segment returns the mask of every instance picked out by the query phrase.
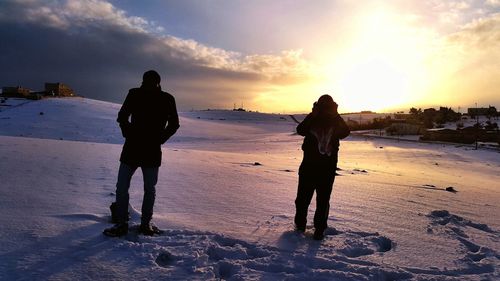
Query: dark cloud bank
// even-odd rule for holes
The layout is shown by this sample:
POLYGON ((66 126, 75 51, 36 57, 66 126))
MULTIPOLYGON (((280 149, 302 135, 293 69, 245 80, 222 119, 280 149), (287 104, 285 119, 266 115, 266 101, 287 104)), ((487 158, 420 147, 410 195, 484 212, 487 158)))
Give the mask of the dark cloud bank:
POLYGON ((129 17, 106 2, 102 1, 88 1, 85 8, 74 1, 57 1, 51 6, 43 6, 35 1, 5 1, 0 4, 0 32, 2 39, 0 46, 0 86, 13 86, 20 85, 36 90, 42 90, 44 82, 63 82, 71 86, 77 93, 86 97, 121 103, 128 89, 139 85, 143 71, 157 69, 163 77, 162 85, 164 90, 173 92, 176 96, 180 107, 184 109, 201 108, 227 107, 236 102, 248 100, 271 80, 293 71, 300 62, 290 63, 290 58, 259 56, 246 57, 219 49, 204 46, 192 40, 187 40, 161 35, 153 31, 154 27, 142 19, 129 17), (282 73, 266 74, 267 69, 282 69, 282 73), (286 63, 285 67, 270 64, 286 63))
MULTIPOLYGON (((142 73, 149 69, 157 69, 164 78, 163 85, 165 89, 184 93, 184 86, 189 89, 194 80, 201 84, 204 80, 213 81, 230 79, 245 82, 257 79, 256 75, 220 70, 194 64, 190 61, 170 55, 176 52, 163 45, 161 55, 144 51, 144 46, 158 44, 155 39, 146 34, 132 33, 119 30, 94 27, 90 30, 81 30, 76 33, 69 33, 65 31, 30 23, 21 24, 3 23, 0 27, 0 33, 4 42, 0 48, 1 58, 1 66, 0 74, 2 85, 21 85, 36 89, 41 89, 44 82, 65 82, 75 89, 78 93, 87 97, 118 102, 122 101, 128 88, 137 86, 140 82, 142 73)), ((193 100, 207 99, 212 95, 209 91, 198 94, 194 91, 186 91, 187 97, 177 96, 181 103, 192 104, 193 100), (209 97, 198 96, 203 94, 209 97)), ((207 106, 216 105, 219 101, 212 102, 205 100, 198 104, 207 106)), ((207 90, 218 92, 217 86, 207 90)), ((239 98, 230 96, 225 98, 239 98)))

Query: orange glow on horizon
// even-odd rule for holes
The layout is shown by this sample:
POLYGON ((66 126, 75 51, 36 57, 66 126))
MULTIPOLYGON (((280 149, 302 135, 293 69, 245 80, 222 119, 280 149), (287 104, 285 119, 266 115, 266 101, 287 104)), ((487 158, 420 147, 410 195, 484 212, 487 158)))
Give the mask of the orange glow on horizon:
MULTIPOLYGON (((261 93, 255 101, 260 110, 266 112, 309 112, 314 101, 323 94, 330 94, 339 105, 339 112, 357 112, 365 110, 380 112, 408 111, 412 107, 435 107, 439 106, 458 107, 473 106, 475 102, 483 103, 498 100, 498 87, 496 87, 498 71, 496 62, 500 57, 500 51, 488 45, 480 49, 474 40, 483 40, 474 25, 466 26, 451 34, 439 34, 433 26, 422 24, 417 16, 401 13, 393 8, 379 3, 377 7, 369 7, 353 16, 344 34, 338 34, 338 40, 332 40, 331 46, 319 46, 308 61, 312 62, 308 79, 292 85, 282 85, 261 93)), ((500 15, 490 21, 500 21, 500 15)), ((322 30, 318 29, 318 34, 322 34, 322 30)))

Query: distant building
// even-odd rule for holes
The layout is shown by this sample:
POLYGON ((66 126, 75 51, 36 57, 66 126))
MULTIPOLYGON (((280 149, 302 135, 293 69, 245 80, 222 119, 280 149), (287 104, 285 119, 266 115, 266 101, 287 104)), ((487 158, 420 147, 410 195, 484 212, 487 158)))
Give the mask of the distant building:
POLYGON ((40 99, 44 97, 72 97, 77 96, 73 90, 65 84, 61 83, 45 83, 45 89, 42 91, 31 91, 30 89, 19 86, 15 87, 2 87, 2 97, 14 97, 32 99, 36 99, 34 100, 40 99))
POLYGON ((2 87, 2 95, 5 97, 24 97, 22 98, 29 96, 31 91, 30 89, 19 86, 15 87, 2 87))
POLYGON ((385 129, 388 134, 391 135, 418 135, 422 134, 424 130, 420 125, 410 124, 409 124, 405 122, 395 122, 385 129))
POLYGON ((500 132, 496 131, 488 131, 480 128, 472 127, 468 127, 459 130, 445 129, 446 128, 438 129, 429 129, 425 131, 422 137, 419 139, 429 141, 438 141, 471 144, 475 142, 475 141, 500 143, 500 132))
POLYGON ((497 110, 494 106, 490 106, 487 108, 468 108, 467 113, 471 116, 486 116, 491 115, 493 116, 497 114, 497 110))
POLYGON ((75 94, 73 90, 66 85, 62 83, 45 83, 45 91, 47 96, 53 96, 66 97, 75 96, 75 94))
POLYGON ((433 114, 437 112, 438 111, 434 108, 427 108, 426 110, 425 108, 423 112, 426 114, 433 114))

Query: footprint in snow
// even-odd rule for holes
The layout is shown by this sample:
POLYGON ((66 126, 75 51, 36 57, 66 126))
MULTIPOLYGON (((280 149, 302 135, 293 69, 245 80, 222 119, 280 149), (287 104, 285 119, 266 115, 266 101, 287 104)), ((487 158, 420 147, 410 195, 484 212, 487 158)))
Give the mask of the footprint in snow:
POLYGON ((155 261, 158 266, 165 267, 169 267, 172 263, 174 259, 173 255, 169 252, 167 251, 163 251, 159 253, 155 261))
POLYGON ((314 227, 311 225, 306 226, 305 234, 293 230, 293 217, 283 215, 271 216, 268 224, 258 226, 262 228, 284 229, 285 230, 281 235, 278 241, 279 247, 283 249, 292 249, 300 251, 309 244, 316 245, 329 251, 332 251, 347 257, 352 258, 375 254, 382 254, 393 249, 397 245, 391 239, 376 232, 370 232, 346 230, 342 230, 332 227, 327 228, 325 232, 325 238, 321 241, 317 241, 313 240, 314 227))
POLYGON ((352 232, 346 231, 343 234, 331 239, 335 242, 336 247, 341 248, 337 251, 349 257, 354 258, 379 253, 379 254, 390 251, 395 247, 395 243, 389 238, 382 236, 377 233, 352 232))
POLYGON ((485 246, 482 246, 471 239, 471 237, 477 237, 477 232, 474 236, 467 233, 470 231, 475 231, 484 232, 488 234, 486 237, 491 238, 499 238, 500 236, 498 232, 490 228, 487 224, 477 223, 457 215, 452 214, 446 210, 435 210, 430 212, 427 216, 431 221, 427 229, 427 233, 438 235, 445 235, 461 243, 466 252, 465 256, 460 260, 469 268, 474 266, 481 262, 480 266, 486 266, 482 269, 488 269, 489 262, 483 260, 489 257, 500 259, 500 255, 496 251, 485 246))

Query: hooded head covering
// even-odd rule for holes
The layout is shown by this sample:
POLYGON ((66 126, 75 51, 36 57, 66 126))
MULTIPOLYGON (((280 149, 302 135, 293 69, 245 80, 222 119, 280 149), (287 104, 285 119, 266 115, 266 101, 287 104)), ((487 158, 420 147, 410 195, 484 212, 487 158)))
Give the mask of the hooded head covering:
POLYGON ((318 100, 316 104, 317 107, 320 112, 337 113, 338 105, 338 104, 334 102, 333 98, 329 95, 322 95, 318 100))

